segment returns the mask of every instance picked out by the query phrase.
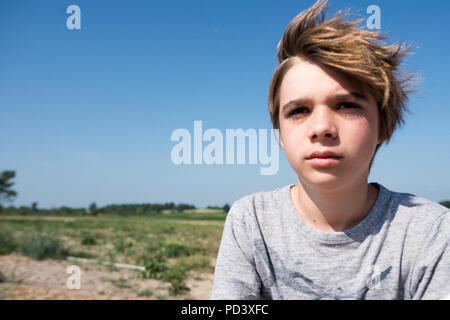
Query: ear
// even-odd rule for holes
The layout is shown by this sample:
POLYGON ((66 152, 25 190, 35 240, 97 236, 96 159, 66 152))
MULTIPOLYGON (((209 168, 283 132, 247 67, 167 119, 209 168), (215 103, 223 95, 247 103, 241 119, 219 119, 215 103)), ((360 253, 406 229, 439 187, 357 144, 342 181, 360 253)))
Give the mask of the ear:
POLYGON ((285 151, 285 148, 282 140, 280 136, 280 145, 283 151, 284 149, 285 151))
POLYGON ((279 127, 278 129, 275 129, 276 135, 279 141, 279 144, 283 151, 284 150, 285 150, 283 142, 281 136, 279 127))

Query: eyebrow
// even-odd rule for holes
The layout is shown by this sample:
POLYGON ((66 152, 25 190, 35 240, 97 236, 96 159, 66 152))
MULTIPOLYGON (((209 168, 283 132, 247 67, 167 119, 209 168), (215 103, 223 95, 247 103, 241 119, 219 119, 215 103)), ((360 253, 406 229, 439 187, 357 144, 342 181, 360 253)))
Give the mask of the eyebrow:
MULTIPOLYGON (((337 94, 329 98, 331 100, 355 100, 364 102, 368 102, 369 101, 367 97, 359 92, 354 91, 347 93, 337 94)), ((286 109, 287 109, 292 106, 298 106, 306 103, 310 101, 310 99, 306 98, 299 98, 288 102, 282 108, 283 113, 286 109)))

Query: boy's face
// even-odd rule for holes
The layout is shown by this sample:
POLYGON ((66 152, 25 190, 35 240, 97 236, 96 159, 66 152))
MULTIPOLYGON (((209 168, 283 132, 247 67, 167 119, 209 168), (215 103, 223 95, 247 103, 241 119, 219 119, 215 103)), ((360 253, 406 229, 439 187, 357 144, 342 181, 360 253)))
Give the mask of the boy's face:
POLYGON ((279 93, 280 105, 279 115, 280 123, 280 139, 288 160, 302 182, 317 187, 334 188, 349 183, 360 183, 367 180, 369 165, 377 144, 381 142, 378 138, 378 114, 376 102, 370 94, 363 92, 359 86, 341 74, 318 65, 307 61, 301 60, 285 74, 279 93), (342 158, 336 159, 307 159, 315 151, 331 151, 342 158), (353 97, 336 97, 336 95, 347 95, 352 93, 362 95, 360 99, 353 97))

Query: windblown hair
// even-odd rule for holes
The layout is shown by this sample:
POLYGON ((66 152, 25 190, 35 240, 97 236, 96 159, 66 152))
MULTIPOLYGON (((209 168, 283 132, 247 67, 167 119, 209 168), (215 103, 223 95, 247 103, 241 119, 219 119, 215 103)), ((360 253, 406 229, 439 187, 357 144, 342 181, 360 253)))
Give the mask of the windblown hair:
POLYGON ((404 124, 403 114, 407 110, 406 101, 409 94, 416 91, 407 89, 417 83, 413 80, 417 74, 396 71, 404 57, 411 52, 411 47, 405 47, 401 44, 395 45, 379 44, 370 40, 385 40, 384 36, 375 31, 367 31, 354 27, 366 19, 364 18, 348 22, 343 20, 348 12, 341 12, 325 21, 325 15, 327 0, 319 0, 311 7, 298 15, 290 22, 277 46, 277 59, 279 64, 272 77, 269 88, 268 101, 270 115, 274 129, 279 129, 279 93, 282 81, 286 73, 301 59, 320 64, 339 72, 360 85, 363 89, 372 94, 377 104, 379 115, 379 137, 383 142, 377 145, 371 164, 378 149, 384 142, 388 143, 397 127, 404 124))

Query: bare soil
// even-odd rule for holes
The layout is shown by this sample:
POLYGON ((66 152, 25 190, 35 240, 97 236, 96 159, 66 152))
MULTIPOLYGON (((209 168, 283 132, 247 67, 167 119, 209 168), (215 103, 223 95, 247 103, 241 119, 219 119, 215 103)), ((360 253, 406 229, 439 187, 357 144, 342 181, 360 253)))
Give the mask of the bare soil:
POLYGON ((191 273, 184 283, 191 289, 188 293, 182 296, 171 297, 167 291, 171 284, 152 279, 141 279, 137 270, 111 268, 107 266, 89 263, 76 263, 80 268, 81 272, 81 289, 67 289, 67 281, 71 274, 67 273, 67 268, 75 263, 67 260, 49 260, 38 261, 16 254, 0 256, 0 269, 4 279, 0 283, 0 299, 27 300, 100 300, 148 299, 152 300, 159 299, 182 299, 205 300, 210 298, 213 281, 213 273, 191 273), (138 292, 145 292, 149 295, 137 297, 138 292))

